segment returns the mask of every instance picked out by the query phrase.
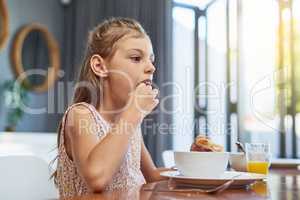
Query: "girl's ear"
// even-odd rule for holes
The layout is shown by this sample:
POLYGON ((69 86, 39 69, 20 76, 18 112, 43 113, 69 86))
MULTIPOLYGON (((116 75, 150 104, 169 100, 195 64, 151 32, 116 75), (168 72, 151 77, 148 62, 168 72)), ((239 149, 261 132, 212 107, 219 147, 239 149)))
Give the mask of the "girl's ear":
POLYGON ((93 54, 90 60, 90 66, 93 72, 98 76, 104 78, 108 76, 108 71, 103 58, 99 55, 98 54, 94 54, 94 56, 93 54))

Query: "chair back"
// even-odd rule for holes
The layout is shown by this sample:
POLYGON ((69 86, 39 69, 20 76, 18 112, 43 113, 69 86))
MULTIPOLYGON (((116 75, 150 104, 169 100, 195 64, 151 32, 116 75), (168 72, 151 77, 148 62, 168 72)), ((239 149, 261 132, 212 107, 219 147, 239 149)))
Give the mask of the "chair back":
POLYGON ((10 155, 8 156, 0 156, 0 199, 29 199, 33 200, 38 199, 53 199, 58 198, 58 193, 55 187, 53 180, 48 180, 53 170, 50 170, 46 161, 36 156, 32 155, 10 155))

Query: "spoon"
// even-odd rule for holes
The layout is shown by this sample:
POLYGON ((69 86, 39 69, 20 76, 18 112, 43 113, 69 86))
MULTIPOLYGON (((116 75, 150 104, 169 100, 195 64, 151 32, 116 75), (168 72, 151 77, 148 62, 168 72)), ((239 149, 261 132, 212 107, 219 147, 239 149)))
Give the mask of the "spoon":
POLYGON ((246 152, 243 144, 237 141, 235 144, 237 145, 238 149, 242 151, 244 154, 246 152))

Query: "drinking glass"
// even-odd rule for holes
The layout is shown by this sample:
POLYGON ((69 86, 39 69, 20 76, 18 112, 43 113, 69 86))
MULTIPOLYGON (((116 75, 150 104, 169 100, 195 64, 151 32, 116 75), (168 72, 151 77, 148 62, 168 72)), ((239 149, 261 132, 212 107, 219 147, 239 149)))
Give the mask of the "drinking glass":
POLYGON ((271 154, 270 153, 270 146, 269 144, 259 143, 246 143, 246 153, 247 167, 247 171, 249 172, 263 174, 267 175, 269 173, 270 161, 271 154))

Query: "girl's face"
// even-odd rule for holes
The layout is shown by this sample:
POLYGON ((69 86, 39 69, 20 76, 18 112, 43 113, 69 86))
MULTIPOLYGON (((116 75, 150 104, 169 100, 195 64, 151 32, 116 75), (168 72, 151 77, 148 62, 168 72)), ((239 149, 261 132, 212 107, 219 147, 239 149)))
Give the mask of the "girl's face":
POLYGON ((118 105, 125 105, 129 98, 129 93, 135 89, 135 88, 140 82, 145 81, 150 84, 152 83, 153 75, 155 68, 153 64, 154 60, 153 48, 150 40, 148 36, 142 37, 137 37, 133 35, 126 35, 116 43, 116 50, 114 56, 107 62, 108 75, 107 80, 109 91, 104 92, 109 92, 114 102, 118 103, 118 105))

